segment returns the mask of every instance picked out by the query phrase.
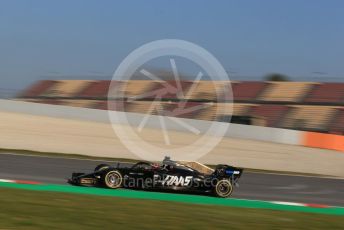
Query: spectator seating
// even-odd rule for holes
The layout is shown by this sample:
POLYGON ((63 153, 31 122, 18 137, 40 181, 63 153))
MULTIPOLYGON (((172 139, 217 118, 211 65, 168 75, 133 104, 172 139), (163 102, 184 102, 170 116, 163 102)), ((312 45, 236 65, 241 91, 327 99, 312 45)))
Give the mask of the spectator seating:
POLYGON ((343 108, 338 108, 336 111, 336 115, 334 117, 333 121, 330 126, 329 129, 331 133, 339 134, 344 135, 344 108, 342 107, 343 108))
POLYGON ((124 82, 118 90, 123 96, 127 98, 134 97, 146 98, 148 94, 152 88, 153 88, 159 83, 151 81, 145 80, 130 80, 132 81, 124 82))
POLYGON ((246 81, 233 82, 223 81, 201 81, 197 82, 181 81, 182 94, 173 89, 178 87, 174 81, 159 81, 143 80, 117 81, 113 82, 107 81, 69 80, 54 81, 48 80, 37 82, 20 94, 17 99, 31 102, 82 107, 105 110, 110 109, 129 112, 158 114, 158 110, 166 115, 203 120, 222 120, 221 117, 230 115, 243 116, 249 116, 262 119, 264 123, 258 123, 266 126, 325 132, 331 132, 344 134, 344 107, 344 83, 291 82, 268 82, 246 81), (159 106, 152 110, 151 105, 158 93, 162 98, 159 106), (107 100, 109 91, 112 106, 108 108, 107 100), (226 92, 233 89, 234 101, 226 92), (227 110, 233 105, 233 111, 227 110), (177 98, 183 94, 185 98, 177 98))
POLYGON ((205 102, 207 103, 202 103, 203 107, 197 114, 194 119, 205 120, 211 121, 216 119, 216 108, 215 103, 209 102, 205 102))
POLYGON ((96 81, 92 82, 83 89, 80 93, 76 95, 79 98, 86 98, 99 99, 103 99, 107 97, 108 96, 108 92, 110 85, 111 81, 107 80, 103 80, 105 81, 96 81))
POLYGON ((278 123, 282 120, 285 114, 287 114, 289 108, 288 106, 280 105, 266 104, 264 105, 258 105, 252 106, 248 114, 249 114, 255 117, 261 117, 265 118, 266 122, 266 126, 274 127, 278 127, 278 123))
POLYGON ((237 83, 232 86, 234 101, 238 102, 245 101, 254 101, 264 90, 268 84, 269 83, 263 82, 252 82, 248 81, 246 82, 241 82, 237 83))
POLYGON ((269 84, 262 94, 259 96, 258 100, 273 102, 299 102, 303 99, 314 84, 315 83, 301 82, 269 82, 269 84))
POLYGON ((163 110, 165 115, 178 117, 185 118, 196 118, 197 120, 198 114, 199 114, 206 109, 207 109, 207 107, 205 103, 193 102, 171 102, 167 103, 163 103, 163 110))
POLYGON ((149 99, 153 99, 160 95, 161 95, 163 99, 177 99, 178 97, 183 100, 182 95, 186 95, 188 92, 188 90, 193 83, 192 82, 184 81, 180 82, 180 84, 181 90, 178 89, 178 84, 174 81, 166 81, 162 82, 157 83, 159 84, 154 84, 154 85, 150 90, 151 92, 155 92, 156 93, 144 98, 149 99))
POLYGON ((21 98, 37 98, 41 96, 41 95, 55 84, 57 83, 57 81, 45 80, 41 81, 39 81, 35 83, 18 96, 21 98))
POLYGON ((222 101, 226 99, 227 98, 221 98, 222 95, 221 92, 226 89, 226 85, 230 84, 229 82, 219 81, 200 81, 196 83, 193 84, 197 84, 193 89, 193 90, 184 95, 186 95, 186 99, 190 100, 194 100, 217 101, 221 100, 222 101))
POLYGON ((335 114, 336 110, 334 107, 324 106, 291 106, 290 111, 286 116, 282 122, 281 127, 295 129, 299 130, 322 131, 327 131, 329 124, 331 120, 335 114))
POLYGON ((85 89, 92 81, 78 80, 66 80, 62 81, 58 81, 43 93, 42 96, 49 97, 54 97, 71 98, 75 97, 78 93, 85 89))
MULTIPOLYGON (((227 115, 233 115, 242 116, 246 116, 249 108, 250 106, 250 104, 232 103, 215 103, 217 104, 213 104, 218 107, 217 110, 217 114, 218 116, 227 115)), ((216 113, 216 110, 215 111, 216 113)))
POLYGON ((305 99, 304 101, 310 103, 329 103, 344 104, 344 83, 323 83, 315 86, 313 89, 305 99))
POLYGON ((151 102, 153 101, 137 101, 135 102, 125 102, 125 104, 124 111, 129 112, 136 113, 151 114, 155 114, 157 113, 156 109, 158 109, 157 106, 158 105, 151 102))

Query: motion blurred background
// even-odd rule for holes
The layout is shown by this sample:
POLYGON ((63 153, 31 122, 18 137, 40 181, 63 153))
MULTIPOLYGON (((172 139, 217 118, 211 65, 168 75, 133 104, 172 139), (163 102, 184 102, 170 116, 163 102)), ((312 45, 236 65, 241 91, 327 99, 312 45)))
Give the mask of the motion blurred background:
MULTIPOLYGON (((106 111, 123 112, 136 119, 149 115, 173 116, 188 124, 196 124, 197 128, 217 122, 232 123, 230 130, 216 148, 199 160, 203 163, 211 165, 223 163, 245 168, 242 187, 234 192, 233 200, 248 199, 267 201, 289 206, 301 206, 306 203, 317 208, 329 208, 343 205, 344 151, 344 13, 344 2, 340 0, 293 0, 285 1, 261 0, 232 1, 178 0, 121 1, 65 0, 55 1, 33 0, 0 0, 0 189, 1 197, 0 218, 8 221, 0 224, 0 228, 13 229, 65 229, 92 229, 103 225, 107 227, 175 229, 184 228, 212 229, 233 226, 239 229, 258 228, 279 228, 340 229, 342 218, 325 215, 265 210, 191 205, 159 201, 101 198, 74 195, 27 192, 5 189, 2 184, 9 180, 28 180, 65 186, 66 179, 74 170, 93 171, 94 160, 138 160, 122 143, 111 128, 106 111), (195 81, 199 67, 186 60, 175 58, 181 80, 180 88, 172 92, 168 86, 177 86, 168 58, 149 62, 142 66, 162 80, 152 80, 137 72, 129 80, 115 79, 111 82, 115 70, 129 53, 146 43, 163 39, 181 39, 197 44, 212 53, 224 67, 230 79, 214 81, 207 75, 199 81, 195 81), (162 92, 163 97, 155 108, 152 104, 157 96, 154 92, 162 92), (71 159, 75 154, 83 159, 71 159), (229 91, 233 91, 233 97, 228 96, 229 91), (131 221, 134 215, 139 221, 131 221), (109 99, 114 106, 108 107, 109 99), (166 220, 156 223, 155 219, 166 220)), ((180 129, 171 129, 172 147, 185 146, 198 137, 180 129)), ((161 129, 149 125, 143 139, 154 144, 164 144, 161 129)))
MULTIPOLYGON (((129 1, 118 2, 108 1, 97 2, 91 1, 70 1, 49 2, 36 0, 28 2, 24 1, 2 1, 0 10, 1 52, 0 58, 1 98, 16 98, 27 101, 101 109, 106 109, 105 102, 110 80, 114 71, 124 57, 134 49, 147 42, 159 39, 174 38, 188 40, 202 46, 214 54, 226 69, 232 82, 222 82, 215 85, 204 81, 197 85, 195 92, 186 99, 195 104, 211 102, 216 99, 218 103, 194 114, 183 114, 189 118, 211 120, 226 120, 226 114, 220 114, 214 117, 214 107, 226 107, 226 98, 216 98, 214 88, 226 89, 230 83, 234 94, 234 115, 242 116, 239 122, 275 127, 331 133, 343 134, 344 113, 343 109, 344 97, 343 69, 341 62, 344 52, 342 44, 344 35, 341 10, 343 5, 342 1, 311 1, 298 1, 278 2, 266 0, 263 5, 257 1, 238 2, 234 1, 218 1, 212 4, 206 1, 151 1, 147 2, 129 1)), ((128 97, 146 92, 160 86, 151 82, 135 81, 125 90, 128 97)), ((117 109, 131 112, 146 112, 150 97, 139 102, 125 103, 125 107, 117 109)), ((150 70, 165 79, 172 75, 165 62, 157 62, 149 66, 150 70)), ((195 73, 187 66, 182 66, 183 90, 187 91, 195 73)), ((165 109, 172 109, 176 100, 176 95, 166 95, 165 109)))

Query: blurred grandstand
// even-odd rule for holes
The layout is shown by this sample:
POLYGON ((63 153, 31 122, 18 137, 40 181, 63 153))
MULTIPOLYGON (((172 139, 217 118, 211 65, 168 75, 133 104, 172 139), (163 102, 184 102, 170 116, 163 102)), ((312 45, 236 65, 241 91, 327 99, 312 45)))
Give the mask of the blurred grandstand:
MULTIPOLYGON (((186 80, 181 83, 182 94, 168 90, 168 85, 164 82, 145 80, 132 80, 126 83, 119 81, 112 84, 115 89, 109 89, 111 81, 103 80, 94 81, 88 80, 63 80, 59 81, 45 80, 36 83, 17 95, 16 100, 50 104, 82 107, 107 110, 108 90, 122 92, 124 96, 118 98, 115 93, 111 98, 119 103, 115 110, 140 113, 156 113, 150 107, 155 96, 150 92, 165 91, 161 100, 162 110, 173 112, 165 114, 179 117, 215 121, 231 122, 225 118, 229 116, 221 110, 232 103, 231 99, 224 96, 219 98, 215 91, 223 91, 228 89, 230 83, 233 90, 233 114, 232 122, 243 123, 249 118, 255 122, 246 122, 248 124, 291 129, 340 134, 344 135, 344 83, 295 82, 249 81, 236 81, 231 83, 222 81, 215 82, 207 81, 196 82, 191 93, 187 92, 194 83, 186 80), (176 112, 180 101, 186 101, 185 111, 176 112), (187 107, 196 107, 201 108, 196 111, 187 111, 187 107), (219 107, 221 113, 215 113, 219 107)), ((175 82, 166 82, 170 85, 175 85, 175 82)))

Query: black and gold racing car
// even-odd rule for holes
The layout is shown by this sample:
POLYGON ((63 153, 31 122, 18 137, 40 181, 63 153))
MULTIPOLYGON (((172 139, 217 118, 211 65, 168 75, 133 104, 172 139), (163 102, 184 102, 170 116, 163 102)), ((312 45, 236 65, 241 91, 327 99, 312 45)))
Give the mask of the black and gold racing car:
POLYGON ((228 197, 232 194, 234 185, 238 185, 238 181, 243 172, 243 169, 227 165, 218 165, 213 169, 198 162, 178 161, 174 161, 167 157, 161 163, 149 162, 141 162, 128 166, 122 166, 119 164, 112 166, 105 164, 98 165, 92 173, 73 173, 71 178, 67 181, 71 184, 76 185, 101 186, 114 189, 121 188, 153 190, 164 191, 162 190, 203 193, 210 193, 220 197, 228 197))

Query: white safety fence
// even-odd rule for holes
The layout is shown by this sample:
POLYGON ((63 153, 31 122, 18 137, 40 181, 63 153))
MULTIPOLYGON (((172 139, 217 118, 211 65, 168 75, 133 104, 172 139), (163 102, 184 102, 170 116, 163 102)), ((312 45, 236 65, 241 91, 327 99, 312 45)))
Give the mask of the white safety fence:
MULTIPOLYGON (((25 113, 28 114, 61 118, 93 121, 95 122, 110 123, 109 115, 108 111, 84 108, 65 106, 34 103, 10 100, 0 100, 0 111, 7 112, 25 113)), ((225 136, 242 139, 245 139, 295 145, 299 145, 302 135, 302 131, 257 126, 234 124, 230 124, 229 128, 225 136)), ((215 121, 208 121, 176 118, 191 126, 196 127, 202 133, 206 132, 208 129, 215 121)), ((126 118, 130 123, 130 124, 138 126, 144 117, 144 114, 132 113, 126 113, 126 118)), ((160 123, 158 117, 154 115, 151 115, 150 119, 147 120, 146 127, 155 128, 160 128, 160 123)), ((185 128, 172 122, 167 122, 165 127, 169 130, 185 131, 185 128)), ((110 113, 114 116, 123 114, 123 112, 111 111, 110 113)), ((126 121, 122 119, 118 119, 118 123, 125 123, 126 121)))

